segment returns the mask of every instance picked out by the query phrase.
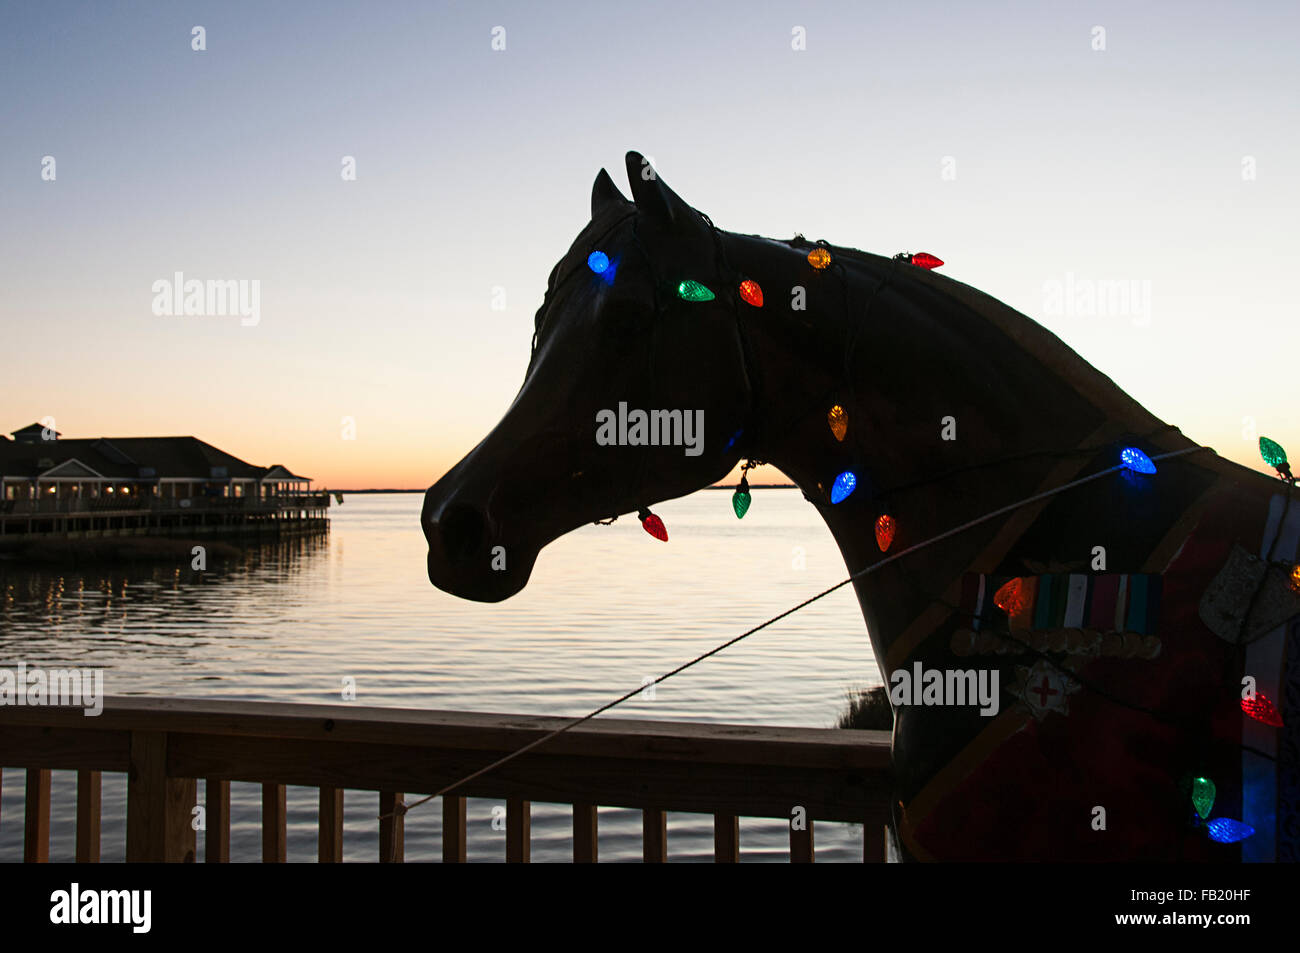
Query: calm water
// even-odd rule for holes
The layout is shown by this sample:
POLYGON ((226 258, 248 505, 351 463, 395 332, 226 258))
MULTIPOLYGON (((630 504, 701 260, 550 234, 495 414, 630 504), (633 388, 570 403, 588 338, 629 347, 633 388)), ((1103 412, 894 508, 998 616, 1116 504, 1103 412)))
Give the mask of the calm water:
MULTIPOLYGON (((70 572, 0 570, 0 666, 102 667, 106 693, 339 703, 343 678, 356 678, 357 704, 575 716, 584 713, 845 577, 846 570, 828 531, 797 490, 758 489, 744 522, 735 519, 727 491, 707 491, 656 506, 672 537, 666 545, 645 534, 634 517, 578 530, 542 551, 528 588, 512 599, 492 606, 458 600, 431 587, 425 574, 419 494, 355 495, 332 509, 329 537, 263 550, 207 572, 151 567, 70 572)), ((608 713, 613 717, 831 727, 844 708, 848 690, 880 683, 855 597, 848 587, 659 686, 653 701, 639 696, 608 713)), ((377 794, 349 791, 345 800, 345 858, 371 861, 377 853, 377 794)), ((232 783, 232 859, 260 860, 260 788, 232 783)), ((637 811, 602 809, 599 835, 601 860, 640 859, 641 821, 637 811)), ((534 803, 533 860, 569 860, 571 821, 565 808, 534 803)), ((315 860, 316 793, 292 786, 289 790, 289 860, 315 860)), ((712 818, 675 813, 668 818, 670 859, 712 859, 712 818)), ((23 774, 4 771, 0 861, 21 860, 23 774)), ((469 859, 504 860, 504 834, 491 827, 493 800, 469 800, 469 859)), ((742 857, 785 860, 789 837, 782 821, 741 820, 742 857)), ((123 858, 125 777, 104 775, 103 859, 123 858)), ((55 771, 53 859, 72 859, 75 774, 55 771)), ((406 858, 437 860, 441 811, 433 801, 408 815, 406 858)), ((818 824, 818 860, 861 860, 860 827, 818 824)))

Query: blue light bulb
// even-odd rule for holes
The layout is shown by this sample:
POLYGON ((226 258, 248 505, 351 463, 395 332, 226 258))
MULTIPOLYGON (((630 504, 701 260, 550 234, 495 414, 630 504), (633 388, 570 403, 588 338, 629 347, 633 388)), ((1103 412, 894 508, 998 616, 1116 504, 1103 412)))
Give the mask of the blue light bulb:
POLYGON ((597 274, 602 274, 606 271, 610 264, 608 256, 604 253, 600 251, 593 251, 587 259, 587 263, 590 270, 597 274))
POLYGON ((1126 447, 1121 451, 1120 458, 1122 467, 1135 472, 1145 474, 1153 474, 1157 472, 1156 467, 1150 458, 1142 451, 1133 447, 1126 447))
POLYGON ((855 474, 850 471, 845 471, 837 476, 831 490, 831 504, 838 504, 848 497, 856 489, 857 481, 855 474))
POLYGON ((1255 829, 1250 825, 1228 818, 1219 817, 1209 821, 1207 825, 1209 837, 1219 843, 1229 844, 1241 841, 1255 834, 1255 829))

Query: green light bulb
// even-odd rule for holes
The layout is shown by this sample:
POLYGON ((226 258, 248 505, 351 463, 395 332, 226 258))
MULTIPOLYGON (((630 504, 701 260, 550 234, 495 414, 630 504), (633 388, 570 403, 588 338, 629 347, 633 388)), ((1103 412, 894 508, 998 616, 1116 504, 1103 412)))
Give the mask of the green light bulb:
POLYGON ((1202 777, 1195 777, 1192 783, 1192 803, 1198 815, 1203 819, 1208 818, 1213 807, 1216 795, 1216 786, 1210 779, 1202 777))
POLYGON ((751 496, 747 482, 742 477, 742 481, 733 494, 732 503, 737 518, 743 518, 750 507, 751 501, 751 496))
POLYGON ((1266 437, 1260 436, 1259 441, 1260 453, 1266 463, 1272 467, 1277 468, 1288 463, 1285 450, 1276 442, 1266 437))
POLYGON ((706 302, 715 299, 714 293, 701 283, 689 279, 681 282, 677 289, 678 295, 684 300, 691 302, 706 302))

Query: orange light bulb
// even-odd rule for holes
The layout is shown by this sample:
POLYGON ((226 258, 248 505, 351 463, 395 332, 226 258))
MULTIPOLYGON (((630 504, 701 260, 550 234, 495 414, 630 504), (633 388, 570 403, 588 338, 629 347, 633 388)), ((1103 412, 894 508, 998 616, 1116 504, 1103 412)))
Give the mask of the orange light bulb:
POLYGON ((832 258, 831 254, 824 248, 818 247, 811 250, 807 256, 807 260, 814 269, 820 270, 824 270, 831 264, 832 258))
POLYGON ((829 410, 827 419, 830 428, 836 440, 842 442, 846 437, 848 422, 848 415, 844 408, 840 405, 836 404, 829 410))

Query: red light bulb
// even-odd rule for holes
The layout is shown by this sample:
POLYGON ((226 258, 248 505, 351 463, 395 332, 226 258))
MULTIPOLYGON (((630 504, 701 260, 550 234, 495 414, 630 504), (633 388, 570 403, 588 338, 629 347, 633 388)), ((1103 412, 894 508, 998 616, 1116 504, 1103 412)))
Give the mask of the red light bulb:
POLYGON ((1253 719, 1273 727, 1283 727, 1283 722, 1280 713, 1268 697, 1262 693, 1256 692, 1254 699, 1242 698, 1241 703, 1242 710, 1253 719))
POLYGON ((921 253, 913 254, 910 259, 911 263, 919 267, 929 270, 941 266, 945 263, 936 256, 923 252, 921 253))
POLYGON ((893 517, 888 514, 881 514, 875 524, 875 537, 879 548, 883 553, 888 550, 894 539, 896 528, 896 522, 893 517))
POLYGON ((1026 602, 1023 583, 1021 578, 1017 577, 1010 580, 998 589, 994 596, 994 603, 1011 617, 1024 610, 1026 602))
POLYGON ((641 521, 643 527, 647 533, 660 540, 666 542, 668 541, 668 534, 665 526, 662 520, 656 515, 652 513, 647 509, 641 509, 638 513, 638 517, 641 521))
POLYGON ((744 301, 752 306, 760 308, 763 306, 763 294, 761 288, 758 283, 752 280, 746 279, 739 284, 739 292, 741 297, 744 301))

